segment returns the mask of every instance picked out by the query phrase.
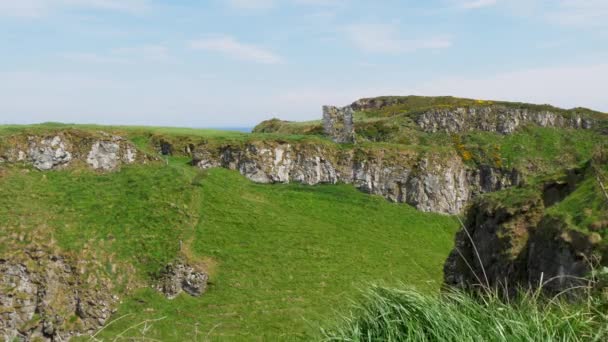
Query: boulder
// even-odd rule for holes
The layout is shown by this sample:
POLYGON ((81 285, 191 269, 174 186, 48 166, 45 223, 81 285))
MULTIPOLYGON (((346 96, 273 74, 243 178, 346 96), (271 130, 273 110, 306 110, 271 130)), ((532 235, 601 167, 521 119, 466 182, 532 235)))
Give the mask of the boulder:
POLYGON ((188 265, 180 263, 171 263, 166 266, 159 277, 157 285, 155 286, 157 290, 164 294, 167 298, 172 299, 176 297, 183 292, 196 297, 202 295, 205 291, 207 287, 208 277, 206 273, 197 271, 192 267, 188 265))

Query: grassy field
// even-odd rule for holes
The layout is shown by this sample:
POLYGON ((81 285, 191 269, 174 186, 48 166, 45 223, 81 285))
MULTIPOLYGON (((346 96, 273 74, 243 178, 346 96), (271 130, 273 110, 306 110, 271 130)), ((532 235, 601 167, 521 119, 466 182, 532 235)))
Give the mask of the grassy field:
MULTIPOLYGON (((164 163, 123 167, 119 172, 102 174, 74 167, 69 170, 43 173, 21 166, 0 165, 0 253, 17 253, 32 246, 44 245, 78 257, 96 259, 101 271, 114 281, 114 290, 123 298, 118 311, 97 337, 109 341, 120 335, 124 339, 144 337, 164 341, 205 340, 308 340, 321 338, 320 329, 349 309, 352 300, 371 284, 412 286, 424 294, 435 295, 442 281, 442 266, 451 248, 458 225, 452 217, 418 212, 407 205, 390 203, 382 198, 361 193, 350 185, 303 186, 298 184, 278 185, 254 184, 235 172, 222 169, 202 171, 190 166, 190 158, 180 151, 190 144, 232 144, 258 140, 319 142, 337 148, 435 150, 456 150, 467 163, 518 169, 530 178, 582 165, 606 142, 597 132, 527 127, 510 136, 480 131, 457 135, 414 132, 408 125, 396 127, 395 131, 370 126, 370 133, 389 137, 378 142, 364 141, 357 146, 332 144, 328 139, 314 135, 274 134, 256 134, 183 128, 80 125, 47 123, 27 126, 0 126, 0 138, 13 134, 48 134, 66 129, 94 135, 101 129, 126 137, 144 151, 156 155, 158 142, 169 141, 178 152, 164 163), (180 257, 208 271, 212 279, 208 292, 198 299, 183 295, 170 301, 149 287, 162 267, 180 257)), ((572 224, 582 226, 608 222, 603 194, 595 190, 594 178, 588 178, 571 197, 550 210, 567 213, 572 224)), ((514 201, 538 193, 538 188, 515 189, 514 201)))
POLYGON ((42 133, 54 130, 79 129, 79 130, 124 132, 130 135, 135 135, 144 133, 149 134, 184 135, 202 137, 219 137, 223 138, 232 137, 239 137, 247 135, 247 133, 236 131, 212 129, 195 128, 175 127, 141 126, 117 126, 89 124, 72 124, 48 122, 39 124, 29 125, 0 125, 0 137, 21 132, 42 133))
POLYGON ((43 173, 32 170, 8 167, 0 175, 0 243, 2 254, 37 244, 52 244, 64 251, 82 257, 96 257, 104 267, 104 271, 115 280, 117 291, 127 295, 113 319, 122 318, 104 329, 98 337, 110 339, 124 332, 123 337, 142 336, 141 325, 125 332, 128 328, 148 320, 163 318, 147 329, 144 336, 165 341, 204 340, 309 340, 319 332, 319 326, 336 316, 335 312, 347 307, 358 291, 372 283, 406 283, 426 292, 435 292, 441 283, 443 263, 451 247, 457 225, 451 217, 419 212, 408 206, 388 203, 384 199, 363 194, 348 185, 307 187, 299 185, 261 185, 252 183, 237 173, 219 168, 203 172, 189 166, 185 158, 173 158, 168 165, 126 167, 119 172, 107 174, 78 170, 43 173), (160 269, 179 255, 208 269, 211 274, 210 290, 199 299, 183 295, 171 302, 146 286, 160 269), (180 240, 185 245, 180 252, 180 240))

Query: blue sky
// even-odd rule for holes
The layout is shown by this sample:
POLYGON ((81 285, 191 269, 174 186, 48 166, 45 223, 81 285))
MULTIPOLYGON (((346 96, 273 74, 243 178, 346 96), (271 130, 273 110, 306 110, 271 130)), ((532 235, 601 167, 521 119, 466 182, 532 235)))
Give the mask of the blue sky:
POLYGON ((275 117, 291 120, 319 119, 323 104, 346 105, 361 97, 384 95, 448 95, 554 104, 564 107, 584 106, 608 112, 608 0, 200 0, 0 0, 0 123, 28 123, 50 121, 114 124, 141 124, 204 127, 225 126, 251 126, 264 119, 275 117))

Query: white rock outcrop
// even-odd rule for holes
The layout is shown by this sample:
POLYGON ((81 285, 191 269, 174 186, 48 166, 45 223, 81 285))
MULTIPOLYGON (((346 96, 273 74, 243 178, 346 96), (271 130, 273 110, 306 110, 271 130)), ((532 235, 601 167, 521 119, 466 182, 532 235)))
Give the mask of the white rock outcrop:
POLYGON ((263 183, 283 183, 296 182, 309 185, 324 183, 334 184, 338 182, 352 184, 364 192, 382 196, 391 201, 407 203, 422 211, 452 214, 460 213, 471 198, 480 193, 502 189, 520 183, 519 175, 516 171, 484 167, 477 169, 465 165, 459 156, 454 153, 445 155, 401 153, 389 153, 384 151, 340 150, 325 147, 318 144, 298 144, 261 142, 247 144, 243 146, 226 146, 210 149, 203 145, 194 150, 193 164, 201 168, 220 167, 236 170, 254 182, 263 183))
POLYGON ((45 138, 29 137, 29 147, 27 157, 25 151, 18 151, 18 155, 17 160, 21 161, 29 158, 35 168, 42 170, 49 170, 58 168, 68 165, 72 160, 72 154, 69 150, 71 146, 59 136, 45 138))

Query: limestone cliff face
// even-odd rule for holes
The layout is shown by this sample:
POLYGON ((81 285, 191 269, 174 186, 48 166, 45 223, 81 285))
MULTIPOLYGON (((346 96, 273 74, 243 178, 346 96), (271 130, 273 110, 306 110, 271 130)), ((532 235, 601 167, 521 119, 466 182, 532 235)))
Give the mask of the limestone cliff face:
POLYGON ((92 272, 97 266, 90 265, 91 261, 73 259, 42 248, 31 247, 14 255, 5 255, 0 260, 0 339, 8 341, 61 341, 77 335, 87 335, 96 331, 108 321, 119 299, 111 294, 111 282, 101 274, 92 272))
MULTIPOLYGON (((424 132, 440 132, 457 133, 477 130, 481 131, 496 132, 503 134, 512 134, 522 125, 535 125, 543 127, 582 129, 591 129, 599 124, 596 120, 582 113, 589 110, 562 110, 554 107, 529 105, 522 106, 512 103, 497 103, 462 99, 467 105, 458 104, 457 98, 453 101, 446 101, 445 104, 437 103, 429 108, 418 108, 414 105, 409 106, 414 109, 412 116, 414 120, 424 132)), ((348 106, 352 111, 373 111, 388 107, 402 105, 408 101, 409 97, 402 98, 398 97, 380 97, 376 98, 361 99, 348 106)), ((400 109, 395 109, 397 113, 400 109)))
POLYGON ((595 123, 592 119, 579 115, 574 114, 567 116, 549 111, 536 111, 525 109, 513 108, 497 105, 490 106, 446 109, 438 108, 425 111, 416 118, 416 122, 425 132, 441 132, 456 133, 477 130, 481 131, 496 132, 503 134, 511 134, 522 125, 531 124, 543 127, 548 127, 582 129, 592 129, 595 123))
POLYGON ((94 170, 109 171, 117 169, 120 165, 146 161, 148 157, 138 153, 134 145, 122 137, 102 133, 98 136, 87 136, 70 134, 74 132, 61 132, 51 135, 20 135, 7 138, 7 144, 0 145, 0 162, 19 163, 27 163, 40 170, 48 170, 61 169, 76 163, 81 163, 94 170))
POLYGON ((394 202, 408 203, 422 211, 452 214, 459 213, 473 196, 479 193, 505 188, 516 184, 520 181, 517 172, 486 167, 476 169, 465 165, 456 153, 421 153, 409 151, 355 148, 351 149, 338 149, 330 145, 307 143, 256 142, 235 146, 229 145, 213 147, 202 144, 193 150, 193 164, 201 168, 220 167, 236 170, 254 182, 265 183, 283 183, 296 182, 309 185, 324 183, 343 183, 352 184, 359 189, 370 194, 380 195, 394 202))

